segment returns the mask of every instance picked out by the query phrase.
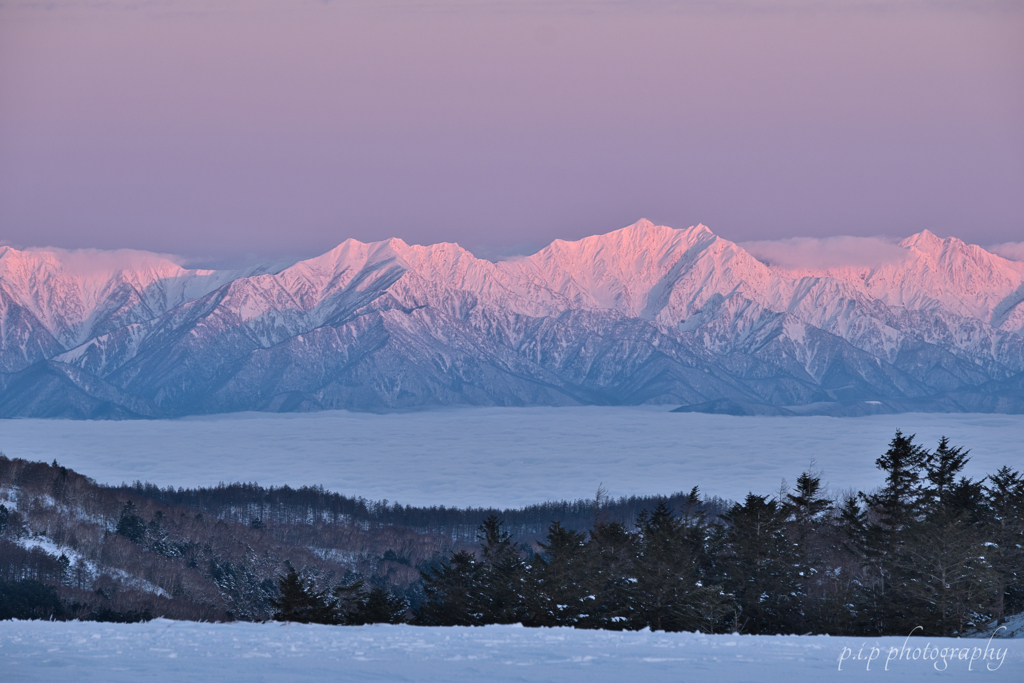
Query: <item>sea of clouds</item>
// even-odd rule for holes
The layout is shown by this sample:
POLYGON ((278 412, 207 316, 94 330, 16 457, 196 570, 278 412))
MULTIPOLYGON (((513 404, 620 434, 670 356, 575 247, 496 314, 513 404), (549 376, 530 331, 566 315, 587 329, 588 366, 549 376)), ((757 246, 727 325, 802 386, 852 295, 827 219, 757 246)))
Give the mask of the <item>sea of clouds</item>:
POLYGON ((81 421, 29 419, 0 421, 0 449, 8 456, 49 462, 55 460, 103 483, 149 481, 161 486, 210 486, 219 482, 252 481, 265 485, 318 485, 349 495, 416 505, 520 506, 549 500, 591 498, 602 483, 613 496, 674 493, 698 485, 704 493, 739 500, 750 491, 762 494, 777 492, 783 477, 791 484, 813 462, 833 491, 876 488, 883 480, 874 463, 899 428, 930 448, 944 435, 972 451, 967 474, 979 478, 1003 465, 1023 467, 1024 416, 981 414, 900 414, 852 418, 812 417, 741 417, 667 412, 668 408, 574 407, 570 408, 468 408, 381 415, 335 411, 306 414, 247 413, 155 421, 81 421))

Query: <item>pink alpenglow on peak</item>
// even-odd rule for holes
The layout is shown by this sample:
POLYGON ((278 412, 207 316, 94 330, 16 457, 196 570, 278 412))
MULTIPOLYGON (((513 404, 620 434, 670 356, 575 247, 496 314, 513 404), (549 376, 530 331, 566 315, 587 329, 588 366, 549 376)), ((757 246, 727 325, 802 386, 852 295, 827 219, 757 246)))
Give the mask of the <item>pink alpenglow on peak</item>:
POLYGON ((442 405, 552 405, 598 403, 760 406, 754 410, 818 410, 812 406, 857 404, 856 410, 944 409, 1016 411, 1024 400, 1015 383, 1024 366, 1024 266, 958 240, 923 232, 886 247, 875 263, 838 263, 833 254, 843 241, 816 244, 810 239, 740 245, 721 238, 703 225, 678 230, 643 220, 619 230, 574 241, 557 240, 532 255, 491 263, 454 244, 410 245, 397 238, 368 244, 350 238, 331 251, 284 268, 238 272, 187 270, 166 257, 138 252, 0 251, 0 365, 11 377, 0 391, 0 414, 49 413, 91 415, 102 406, 124 415, 157 415, 246 410, 380 409, 442 405), (81 392, 59 406, 40 407, 37 398, 56 384, 73 383, 81 392), (798 254, 809 254, 805 267, 793 260, 798 254))

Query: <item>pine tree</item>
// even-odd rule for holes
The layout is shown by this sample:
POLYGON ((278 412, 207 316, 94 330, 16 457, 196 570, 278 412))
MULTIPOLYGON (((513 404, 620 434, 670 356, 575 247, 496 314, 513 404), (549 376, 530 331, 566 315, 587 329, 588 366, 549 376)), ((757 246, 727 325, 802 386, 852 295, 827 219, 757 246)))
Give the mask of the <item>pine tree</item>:
POLYGON ((925 494, 921 486, 922 472, 931 455, 923 448, 914 443, 914 435, 905 436, 898 429, 886 452, 876 460, 876 466, 886 473, 885 485, 874 494, 859 494, 868 506, 869 517, 865 529, 861 549, 870 568, 870 582, 865 588, 865 617, 881 632, 898 632, 918 624, 917 620, 928 616, 919 613, 919 604, 909 598, 913 582, 920 581, 920 576, 908 571, 908 562, 904 559, 908 550, 904 545, 913 541, 915 534, 912 528, 924 506, 925 494))
POLYGON ((359 579, 347 585, 339 585, 330 591, 331 598, 328 602, 331 606, 334 617, 334 623, 353 625, 351 624, 369 623, 360 620, 365 609, 368 596, 363 590, 364 582, 359 579))
POLYGON ((408 601, 395 595, 383 588, 378 586, 369 591, 361 601, 357 609, 353 611, 348 623, 356 625, 365 624, 387 623, 394 624, 405 622, 405 615, 408 608, 408 601))
POLYGON ((116 527, 116 532, 134 543, 139 544, 144 540, 147 530, 147 526, 143 518, 136 513, 136 507, 132 501, 127 501, 123 508, 116 527))
POLYGON ((688 596, 688 610, 692 618, 695 629, 703 633, 714 634, 727 615, 734 612, 736 605, 734 596, 726 592, 721 584, 704 585, 703 583, 698 583, 688 596))
POLYGON ((485 623, 520 623, 528 618, 525 581, 527 568, 518 549, 513 543, 510 534, 502 529, 503 523, 494 515, 490 515, 479 527, 478 539, 481 544, 483 571, 479 587, 480 605, 485 623))
POLYGON ((850 494, 843 499, 843 503, 839 510, 840 525, 844 533, 843 546, 845 550, 858 557, 862 556, 867 542, 868 526, 867 515, 860 505, 857 496, 850 494))
POLYGON ((915 523, 909 527, 908 538, 896 548, 892 563, 893 602, 899 606, 897 613, 904 616, 904 626, 923 625, 928 633, 948 636, 961 635, 968 625, 980 625, 977 620, 987 621, 995 587, 995 579, 979 527, 961 518, 938 517, 934 519, 915 523))
POLYGON ((481 588, 483 568, 476 560, 472 553, 462 550, 451 555, 451 557, 421 571, 424 599, 415 612, 415 623, 422 625, 446 626, 463 625, 482 625, 485 621, 480 605, 479 592, 481 588))
POLYGON ((287 574, 278 578, 279 596, 268 601, 276 610, 273 618, 277 621, 284 621, 306 623, 333 624, 344 623, 344 616, 338 611, 338 598, 330 599, 328 590, 317 591, 312 583, 300 575, 290 562, 286 562, 287 574))
POLYGON ((986 530, 991 543, 986 550, 986 555, 991 559, 997 582, 993 604, 994 613, 1000 625, 1005 621, 1006 615, 1024 610, 1024 475, 1005 466, 995 474, 988 477, 989 484, 985 486, 987 515, 986 530))
POLYGON ((786 495, 786 504, 788 511, 792 514, 801 538, 805 537, 813 531, 820 516, 832 507, 832 502, 824 497, 820 478, 811 472, 804 472, 798 478, 795 493, 786 495))
POLYGON ((634 574, 634 559, 637 553, 635 537, 620 522, 596 523, 586 547, 587 567, 585 574, 585 611, 580 620, 581 627, 617 630, 643 627, 630 621, 636 612, 634 584, 636 580, 634 574))
POLYGON ((923 464, 927 485, 924 491, 924 504, 929 515, 950 517, 969 510, 974 498, 980 495, 980 485, 962 478, 958 486, 957 478, 969 460, 968 451, 958 447, 950 447, 948 437, 942 436, 935 451, 926 455, 923 464))
POLYGON ((752 633, 777 633, 786 631, 798 615, 799 591, 792 548, 785 534, 786 513, 776 500, 750 493, 743 504, 736 503, 725 517, 730 525, 726 535, 726 552, 723 560, 726 576, 726 589, 736 596, 739 612, 737 630, 752 633))
POLYGON ((577 626, 587 613, 587 558, 586 535, 563 527, 559 522, 551 522, 545 543, 537 543, 542 551, 534 566, 533 587, 528 596, 529 625, 540 626, 577 626))
POLYGON ((868 495, 862 494, 869 507, 878 515, 880 525, 888 529, 897 529, 911 520, 918 507, 920 494, 921 471, 930 456, 925 449, 913 443, 915 435, 904 436, 901 431, 897 430, 888 450, 876 460, 876 466, 886 472, 885 486, 877 493, 868 495))
POLYGON ((830 570, 823 558, 833 553, 836 538, 830 532, 827 515, 833 508, 832 501, 825 496, 820 477, 814 471, 804 471, 797 479, 795 491, 784 494, 783 510, 787 518, 787 536, 790 543, 795 569, 799 578, 802 605, 801 614, 807 623, 814 620, 820 612, 831 608, 824 593, 834 587, 834 581, 830 587, 824 587, 822 572, 830 570))
POLYGON ((635 626, 647 626, 654 630, 678 631, 697 627, 692 608, 692 594, 697 587, 698 580, 695 555, 686 535, 686 530, 680 520, 674 516, 666 504, 661 502, 649 516, 645 510, 638 520, 637 553, 634 564, 636 583, 634 587, 635 601, 639 609, 633 620, 635 626))

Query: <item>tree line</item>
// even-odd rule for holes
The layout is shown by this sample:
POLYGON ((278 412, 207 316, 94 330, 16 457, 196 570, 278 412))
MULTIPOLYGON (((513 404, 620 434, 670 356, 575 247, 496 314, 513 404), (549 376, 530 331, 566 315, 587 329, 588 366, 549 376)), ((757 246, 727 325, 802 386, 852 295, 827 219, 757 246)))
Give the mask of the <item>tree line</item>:
MULTIPOLYGON (((322 523, 332 524, 355 523, 411 528, 420 532, 450 539, 457 544, 475 544, 479 523, 490 516, 500 516, 506 529, 522 541, 531 543, 544 538, 550 521, 556 519, 569 529, 588 530, 596 512, 599 508, 602 518, 631 526, 639 514, 662 503, 674 508, 685 504, 688 493, 609 498, 601 490, 595 498, 570 501, 552 501, 511 509, 434 506, 407 506, 386 500, 374 501, 327 491, 321 486, 289 487, 263 487, 256 483, 223 483, 213 487, 184 488, 164 487, 138 481, 132 484, 123 484, 114 490, 124 497, 141 497, 164 504, 199 509, 220 519, 243 523, 296 525, 322 523)), ((700 509, 716 517, 727 509, 728 502, 718 497, 704 496, 699 503, 700 509)))
POLYGON ((977 482, 961 475, 969 454, 943 437, 933 452, 915 443, 913 437, 898 432, 876 464, 886 476, 881 489, 834 500, 824 495, 820 477, 814 471, 801 474, 794 489, 775 497, 751 494, 716 518, 700 510, 696 488, 676 511, 663 503, 639 516, 632 530, 619 522, 599 521, 585 534, 551 522, 546 539, 535 550, 516 543, 495 515, 480 525, 480 552, 457 551, 422 572, 424 598, 415 610, 415 623, 440 625, 504 623, 590 628, 753 633, 820 633, 859 635, 906 633, 919 624, 928 635, 957 635, 1024 609, 1024 476, 1006 467, 977 482))
POLYGON ((340 624, 408 621, 425 625, 507 623, 588 628, 854 634, 900 633, 922 624, 929 635, 953 635, 1024 610, 1024 476, 1007 467, 978 481, 962 476, 970 455, 944 438, 930 451, 899 431, 876 462, 885 479, 877 491, 832 497, 824 490, 818 471, 803 472, 792 488, 731 503, 701 495, 698 489, 676 495, 610 500, 600 492, 593 501, 551 503, 518 510, 419 508, 348 498, 314 487, 295 489, 238 484, 202 489, 161 489, 148 483, 106 487, 59 465, 0 458, 0 590, 0 615, 137 619, 149 616, 212 620, 288 620, 340 624))

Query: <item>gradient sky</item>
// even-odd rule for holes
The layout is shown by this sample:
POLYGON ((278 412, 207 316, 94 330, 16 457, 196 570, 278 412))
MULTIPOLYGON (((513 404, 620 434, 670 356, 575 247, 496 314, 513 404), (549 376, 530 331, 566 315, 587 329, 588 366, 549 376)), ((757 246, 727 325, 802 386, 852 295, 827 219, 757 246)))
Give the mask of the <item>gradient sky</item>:
POLYGON ((224 259, 254 254, 311 255, 350 237, 369 241, 397 235, 410 242, 456 241, 484 256, 531 251, 551 241, 613 230, 643 217, 680 228, 701 222, 734 241, 845 235, 907 235, 925 228, 982 244, 1024 240, 1024 3, 1011 1, 841 0, 642 2, 203 0, 0 2, 0 239, 17 246, 124 247, 224 259))

